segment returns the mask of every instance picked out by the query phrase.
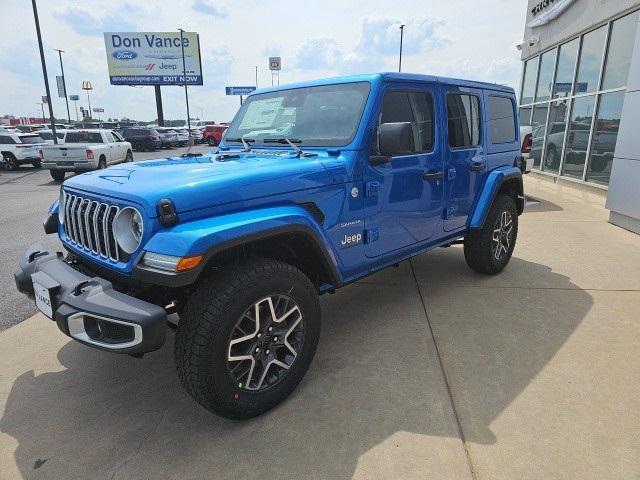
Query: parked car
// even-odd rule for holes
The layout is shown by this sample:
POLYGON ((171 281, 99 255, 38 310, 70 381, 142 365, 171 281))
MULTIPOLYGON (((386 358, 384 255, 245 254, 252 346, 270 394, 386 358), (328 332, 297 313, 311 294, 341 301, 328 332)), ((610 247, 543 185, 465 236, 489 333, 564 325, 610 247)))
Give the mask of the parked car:
POLYGON ((122 162, 133 162, 133 157, 131 144, 123 139, 118 133, 103 129, 89 129, 85 130, 69 131, 66 136, 64 145, 48 145, 41 147, 40 152, 43 167, 49 169, 53 180, 62 181, 67 171, 80 172, 106 168, 106 166, 122 162))
POLYGON ((179 145, 179 140, 178 135, 174 128, 160 127, 156 129, 160 136, 162 148, 173 148, 179 145))
POLYGON ((88 174, 66 179, 45 223, 45 232, 57 234, 69 256, 65 257, 40 245, 30 246, 20 260, 15 276, 19 291, 35 297, 36 306, 69 337, 94 348, 140 356, 161 347, 166 337, 168 308, 179 315, 174 352, 178 375, 187 391, 208 410, 232 418, 255 417, 280 403, 301 381, 313 358, 319 340, 321 316, 319 296, 436 247, 462 243, 469 268, 484 274, 498 274, 509 262, 518 236, 518 218, 524 207, 521 148, 516 123, 515 90, 501 85, 411 74, 387 73, 340 78, 282 86, 249 95, 234 118, 219 151, 140 162, 114 171, 112 175, 88 174), (288 131, 287 137, 263 133, 288 131))
POLYGON ((175 130, 178 136, 178 145, 181 146, 186 146, 188 142, 189 138, 189 130, 180 128, 175 130))
POLYGON ((41 165, 40 157, 38 153, 40 148, 44 143, 43 139, 36 134, 26 133, 22 133, 0 132, 0 151, 2 158, 2 165, 5 170, 16 170, 20 165, 31 164, 38 169, 41 165))
POLYGON ((219 144, 228 126, 220 125, 205 125, 203 132, 203 140, 207 142, 210 145, 215 146, 219 144))
POLYGON ((525 173, 529 173, 531 171, 533 164, 533 157, 531 156, 532 142, 532 126, 520 126, 521 152, 522 156, 526 163, 525 173))
POLYGON ((122 134, 126 141, 130 142, 134 150, 155 150, 162 147, 162 141, 159 132, 153 128, 133 127, 130 127, 123 129, 122 134))
MULTIPOLYGON (((53 131, 49 129, 38 130, 37 135, 43 139, 45 144, 54 144, 53 137, 53 131)), ((56 128, 56 135, 58 139, 58 144, 63 144, 65 140, 68 130, 64 129, 60 129, 56 128)))
POLYGON ((203 133, 201 128, 192 128, 191 130, 191 134, 194 139, 194 144, 199 144, 203 143, 203 133))

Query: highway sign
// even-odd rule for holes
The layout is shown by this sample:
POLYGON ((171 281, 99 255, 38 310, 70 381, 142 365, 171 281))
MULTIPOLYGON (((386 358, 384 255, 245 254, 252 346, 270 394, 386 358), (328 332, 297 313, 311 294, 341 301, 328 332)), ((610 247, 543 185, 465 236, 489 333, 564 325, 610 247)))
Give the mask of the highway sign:
POLYGON ((227 86, 226 88, 225 86, 226 95, 247 95, 256 90, 256 86, 227 86))
POLYGON ((269 57, 269 69, 272 71, 280 71, 281 69, 281 57, 269 57))

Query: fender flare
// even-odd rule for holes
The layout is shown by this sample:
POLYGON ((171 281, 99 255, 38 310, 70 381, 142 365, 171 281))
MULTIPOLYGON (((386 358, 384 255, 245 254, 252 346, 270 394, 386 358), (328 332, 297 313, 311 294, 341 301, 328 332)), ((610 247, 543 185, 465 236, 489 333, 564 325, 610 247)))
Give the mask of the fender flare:
POLYGON ((480 194, 468 227, 474 229, 482 228, 492 204, 502 184, 513 179, 517 179, 517 192, 516 205, 519 215, 524 211, 524 194, 522 174, 521 170, 517 167, 513 166, 505 166, 490 171, 480 194))
POLYGON ((223 251, 248 243, 271 238, 286 234, 302 235, 312 243, 335 288, 342 285, 343 279, 337 267, 337 259, 321 229, 308 211, 301 206, 291 205, 287 206, 264 208, 259 210, 238 212, 211 218, 182 223, 168 229, 159 230, 144 246, 144 251, 176 256, 204 255, 204 260, 195 270, 173 274, 162 273, 146 268, 141 263, 142 255, 138 258, 133 273, 135 279, 170 286, 183 286, 193 283, 212 258, 223 251))

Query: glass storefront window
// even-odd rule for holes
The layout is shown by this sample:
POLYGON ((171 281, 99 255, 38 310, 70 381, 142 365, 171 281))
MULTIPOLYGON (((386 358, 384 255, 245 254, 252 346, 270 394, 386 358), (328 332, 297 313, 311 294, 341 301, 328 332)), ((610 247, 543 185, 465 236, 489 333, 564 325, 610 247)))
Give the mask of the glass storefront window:
POLYGON ((593 92, 598 88, 598 84, 604 50, 604 44, 607 34, 607 26, 603 26, 595 30, 584 35, 582 45, 579 61, 578 71, 576 84, 574 90, 576 94, 581 93, 593 92))
POLYGON ((532 121, 531 119, 532 133, 532 144, 531 155, 534 160, 534 167, 539 168, 541 163, 546 126, 548 108, 548 104, 538 105, 533 108, 532 121))
POLYGON ((568 100, 564 100, 552 103, 551 102, 549 116, 546 131, 545 153, 542 162, 542 170, 558 173, 559 169, 566 126, 568 110, 568 100))
POLYGON ((521 104, 532 103, 536 84, 538 69, 539 57, 536 57, 525 62, 523 88, 522 86, 521 104))
POLYGON ((532 107, 520 107, 519 110, 519 125, 522 126, 530 126, 531 124, 531 115, 532 107))
POLYGON ((555 97, 565 97, 571 95, 573 84, 575 67, 578 54, 579 38, 577 38, 560 46, 557 67, 556 76, 554 84, 553 95, 555 97))
POLYGON ((545 53, 541 57, 539 71, 539 76, 536 93, 535 100, 540 101, 548 100, 550 97, 556 58, 556 48, 545 53))
POLYGON ((573 100, 570 122, 567 137, 562 174, 571 177, 582 179, 593 114, 595 106, 595 96, 578 97, 573 100))
POLYGON ((586 180, 607 185, 608 184, 611 171, 611 167, 620 123, 620 119, 625 95, 625 91, 619 91, 600 95, 597 114, 593 133, 588 165, 586 175, 586 180))
POLYGON ((613 22, 609 43, 604 75, 603 85, 603 89, 611 89, 626 86, 631 56, 634 44, 638 19, 638 13, 637 11, 613 22))

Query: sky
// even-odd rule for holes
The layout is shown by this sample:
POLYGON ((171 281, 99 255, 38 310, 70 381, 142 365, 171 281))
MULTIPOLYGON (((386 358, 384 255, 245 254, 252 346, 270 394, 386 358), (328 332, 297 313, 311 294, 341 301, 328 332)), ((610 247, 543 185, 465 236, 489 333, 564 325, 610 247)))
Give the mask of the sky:
MULTIPOLYGON (((268 56, 282 56, 281 84, 345 74, 398 71, 399 24, 405 24, 402 70, 406 72, 440 75, 494 82, 518 87, 521 65, 515 45, 522 41, 526 12, 526 0, 385 0, 297 0, 182 0, 178 1, 92 0, 38 0, 38 9, 55 116, 62 117, 67 113, 63 98, 57 98, 55 76, 60 74, 58 55, 53 49, 65 50, 63 57, 68 94, 81 94, 79 105, 87 107, 86 96, 80 88, 83 80, 92 82, 91 106, 105 108, 104 118, 131 118, 148 121, 156 118, 154 89, 150 86, 136 87, 109 85, 103 31, 175 31, 179 28, 200 33, 200 39, 204 85, 189 88, 191 116, 207 120, 230 121, 239 106, 239 98, 225 95, 224 86, 255 84, 255 65, 258 69, 258 87, 271 85, 268 56)), ((3 47, 0 51, 0 115, 40 116, 39 100, 45 93, 31 2, 27 0, 0 0, 0 29, 3 33, 3 47)), ((165 119, 186 118, 184 91, 179 87, 162 87, 165 119)))

